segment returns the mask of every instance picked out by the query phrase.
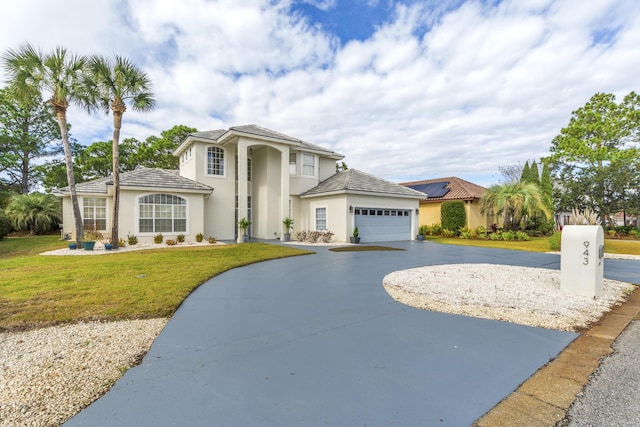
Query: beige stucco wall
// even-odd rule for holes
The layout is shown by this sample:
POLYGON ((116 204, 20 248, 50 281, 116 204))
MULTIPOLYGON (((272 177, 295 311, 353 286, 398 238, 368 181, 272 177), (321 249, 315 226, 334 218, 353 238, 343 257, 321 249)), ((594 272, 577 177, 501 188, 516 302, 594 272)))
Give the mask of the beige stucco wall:
POLYGON ((352 235, 355 224, 355 218, 349 207, 385 208, 404 209, 411 209, 411 236, 417 235, 418 221, 415 211, 418 207, 418 200, 379 196, 347 194, 338 194, 328 196, 300 199, 298 204, 294 199, 294 206, 301 206, 294 211, 301 221, 296 220, 296 226, 295 231, 306 230, 315 230, 315 208, 320 207, 327 207, 327 229, 334 233, 333 240, 337 242, 348 242, 352 235))
MULTIPOLYGON (((335 234, 331 240, 339 242, 344 242, 348 241, 348 213, 347 196, 343 194, 342 195, 328 196, 299 199, 299 204, 300 208, 296 211, 300 220, 295 219, 296 226, 295 231, 299 231, 304 230, 311 231, 316 229, 315 224, 316 219, 315 214, 316 208, 326 208, 327 224, 327 230, 335 234)), ((295 233, 292 233, 293 237, 295 237, 295 233)))
MULTIPOLYGON (((128 233, 137 236, 140 243, 152 243, 156 233, 140 233, 138 225, 139 215, 137 203, 139 197, 149 194, 171 194, 187 199, 187 230, 183 233, 162 233, 165 239, 175 239, 178 234, 185 234, 185 241, 195 241, 195 235, 203 231, 202 213, 203 208, 204 194, 188 194, 162 190, 149 192, 144 190, 121 190, 120 197, 119 232, 119 237, 126 240, 128 233)), ((70 196, 65 196, 62 201, 64 210, 63 221, 64 234, 71 234, 71 240, 75 240, 75 227, 70 196)), ((101 193, 101 195, 78 195, 81 213, 83 212, 83 197, 100 198, 106 198, 107 206, 106 230, 100 230, 106 237, 110 236, 112 224, 111 216, 112 198, 101 193)))

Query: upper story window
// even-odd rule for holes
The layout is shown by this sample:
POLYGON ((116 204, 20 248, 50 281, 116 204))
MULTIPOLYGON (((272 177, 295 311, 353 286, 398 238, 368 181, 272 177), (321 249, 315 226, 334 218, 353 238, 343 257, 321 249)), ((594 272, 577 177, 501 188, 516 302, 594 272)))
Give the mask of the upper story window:
POLYGON ((152 194, 139 198, 139 233, 186 232, 186 199, 181 197, 167 194, 152 194))
MULTIPOLYGON (((247 181, 250 182, 252 181, 252 158, 248 157, 247 160, 247 181)), ((235 158, 235 181, 238 181, 238 155, 236 155, 235 158)))
POLYGON ((182 155, 181 159, 183 163, 191 159, 192 157, 192 147, 190 147, 184 151, 182 155))
POLYGON ((295 153, 289 153, 289 174, 292 175, 296 175, 297 173, 297 154, 295 153))
POLYGON ((315 167, 315 156, 313 155, 307 154, 303 154, 303 175, 306 176, 316 176, 315 167))
POLYGON ((106 198, 93 198, 83 197, 83 224, 85 230, 98 231, 106 231, 106 198))
POLYGON ((207 147, 207 174, 210 175, 224 176, 224 150, 219 147, 207 147))

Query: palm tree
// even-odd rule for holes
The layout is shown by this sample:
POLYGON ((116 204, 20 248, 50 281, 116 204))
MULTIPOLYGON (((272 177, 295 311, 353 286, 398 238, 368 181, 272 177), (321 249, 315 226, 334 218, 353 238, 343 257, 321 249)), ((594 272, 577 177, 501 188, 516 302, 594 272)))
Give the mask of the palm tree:
POLYGON ((491 186, 484 192, 480 200, 481 212, 483 213, 492 211, 498 214, 502 214, 505 227, 517 230, 520 226, 522 219, 528 215, 533 215, 539 212, 543 214, 548 219, 552 214, 547 206, 543 195, 538 185, 534 183, 526 182, 515 182, 491 186))
POLYGON ((61 205, 59 200, 55 196, 39 193, 14 195, 6 209, 6 215, 10 220, 15 229, 20 230, 28 229, 31 235, 35 235, 49 230, 61 220, 61 205))
POLYGON ((10 49, 3 54, 1 60, 5 71, 9 77, 7 82, 9 90, 19 99, 32 100, 45 93, 49 103, 53 106, 62 137, 66 165, 67 179, 71 196, 76 235, 76 239, 80 244, 83 234, 83 223, 78 201, 73 170, 72 154, 69 139, 66 113, 70 103, 74 102, 91 112, 95 107, 85 98, 85 89, 82 85, 82 79, 86 63, 86 58, 72 53, 61 47, 56 47, 51 53, 45 54, 29 44, 24 44, 16 50, 10 49))
POLYGON ((120 189, 119 141, 123 115, 126 110, 126 102, 129 102, 134 111, 148 111, 154 108, 155 103, 151 89, 151 83, 148 76, 127 59, 115 54, 114 60, 101 56, 92 56, 89 61, 89 79, 86 86, 89 93, 107 113, 111 110, 113 114, 113 134, 112 143, 113 163, 112 170, 114 194, 113 198, 111 243, 117 248, 119 239, 118 232, 118 224, 120 189))

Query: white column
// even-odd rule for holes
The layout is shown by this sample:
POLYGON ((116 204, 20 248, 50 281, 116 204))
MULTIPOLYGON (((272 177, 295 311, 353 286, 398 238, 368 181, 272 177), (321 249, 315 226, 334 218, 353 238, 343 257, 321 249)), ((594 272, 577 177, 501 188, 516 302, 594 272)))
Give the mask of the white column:
POLYGON ((279 222, 280 220, 280 229, 281 233, 280 236, 281 241, 284 241, 284 233, 287 231, 282 223, 283 218, 288 217, 290 190, 289 160, 289 147, 284 147, 281 152, 281 192, 280 196, 281 202, 279 222))
MULTIPOLYGON (((247 172, 248 174, 247 165, 247 156, 248 146, 247 141, 240 137, 238 140, 237 152, 238 158, 238 220, 248 217, 248 189, 247 172)), ((236 223, 238 234, 237 242, 241 243, 243 238, 242 236, 243 232, 236 223)))

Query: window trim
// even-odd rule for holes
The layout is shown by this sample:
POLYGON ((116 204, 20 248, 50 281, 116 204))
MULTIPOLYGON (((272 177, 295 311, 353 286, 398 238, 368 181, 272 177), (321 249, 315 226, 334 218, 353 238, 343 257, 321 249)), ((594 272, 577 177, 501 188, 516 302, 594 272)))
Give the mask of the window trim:
POLYGON ((205 176, 215 178, 226 178, 228 169, 227 164, 227 153, 225 149, 216 145, 209 145, 206 150, 205 161, 205 176), (222 174, 217 174, 209 173, 209 162, 210 150, 213 149, 220 150, 222 157, 222 174))
POLYGON ((316 206, 314 209, 314 229, 317 231, 324 231, 328 230, 328 210, 326 206, 316 206), (324 210, 324 222, 325 228, 321 229, 318 228, 318 210, 324 210))
POLYGON ((297 164, 298 166, 297 157, 298 157, 296 152, 289 152, 289 174, 290 176, 294 176, 298 175, 297 164), (293 161, 292 163, 292 159, 293 157, 293 161))
POLYGON ((310 154, 306 153, 302 153, 302 176, 309 177, 316 177, 317 175, 317 156, 310 154), (309 158, 313 159, 313 164, 310 166, 313 166, 313 174, 309 174, 305 173, 305 167, 308 166, 305 161, 308 157, 309 158))
MULTIPOLYGON (((164 192, 152 192, 150 193, 139 194, 135 199, 136 211, 136 222, 135 227, 139 235, 144 236, 151 236, 160 233, 167 235, 189 234, 190 230, 190 202, 189 198, 183 195, 164 192), (154 207, 153 211, 153 218, 141 218, 141 199, 148 196, 154 196, 156 195, 163 195, 175 197, 185 201, 184 205, 178 204, 159 204, 163 206, 184 206, 185 216, 185 230, 175 230, 175 220, 180 218, 176 218, 174 209, 172 207, 171 211, 172 231, 157 231, 155 220, 158 219, 166 219, 164 218, 156 218, 156 211, 154 207), (153 231, 141 231, 140 222, 143 219, 152 219, 153 231)), ((154 203, 155 204, 149 204, 155 207, 159 205, 154 203)))
POLYGON ((109 208, 106 197, 92 197, 82 196, 82 217, 83 225, 86 229, 87 225, 84 221, 86 221, 85 209, 91 208, 93 214, 91 218, 91 223, 95 224, 97 220, 101 220, 104 219, 105 224, 105 228, 103 229, 96 227, 96 231, 102 232, 106 232, 109 226, 108 221, 108 208, 109 208), (85 206, 85 202, 89 200, 99 200, 104 201, 105 214, 104 218, 96 218, 96 205, 90 206, 85 206))

